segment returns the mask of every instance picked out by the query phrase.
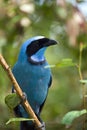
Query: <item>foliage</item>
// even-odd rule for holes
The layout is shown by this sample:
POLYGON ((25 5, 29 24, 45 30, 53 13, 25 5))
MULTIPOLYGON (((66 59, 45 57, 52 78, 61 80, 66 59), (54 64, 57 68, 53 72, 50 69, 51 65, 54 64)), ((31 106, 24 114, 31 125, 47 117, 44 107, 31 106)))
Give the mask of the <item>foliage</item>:
MULTIPOLYGON (((38 35, 44 35, 47 37, 51 37, 59 42, 58 46, 54 47, 50 47, 46 53, 46 56, 52 70, 53 78, 53 83, 50 89, 48 97, 42 113, 43 120, 47 122, 48 126, 48 129, 53 129, 49 127, 54 125, 53 124, 49 125, 51 121, 57 126, 55 130, 59 128, 61 130, 67 129, 61 124, 61 119, 63 118, 65 113, 75 110, 77 111, 87 109, 86 100, 87 96, 86 95, 87 69, 87 59, 86 61, 87 53, 87 30, 86 26, 87 23, 84 16, 78 8, 73 6, 72 4, 63 0, 35 0, 37 1, 31 0, 1 0, 0 3, 0 51, 3 55, 10 66, 13 67, 14 63, 16 62, 20 46, 25 40, 33 36, 38 35)), ((5 130, 14 130, 18 128, 17 124, 9 125, 5 126, 6 121, 11 117, 13 117, 13 113, 9 112, 4 101, 5 96, 11 93, 11 84, 7 76, 3 70, 0 65, 0 91, 1 89, 0 98, 0 129, 5 130)), ((83 118, 79 118, 82 120, 77 122, 75 127, 69 128, 71 130, 85 130, 86 125, 83 118)))
POLYGON ((82 115, 87 113, 87 112, 84 108, 84 110, 78 111, 73 111, 69 112, 63 117, 62 122, 62 123, 67 125, 71 125, 72 123, 76 118, 81 116, 82 115))
POLYGON ((52 67, 56 67, 61 68, 62 67, 66 67, 77 66, 75 65, 77 64, 73 63, 72 59, 63 59, 54 65, 49 65, 44 68, 52 67))
POLYGON ((17 105, 19 105, 21 101, 19 97, 16 93, 14 93, 7 95, 5 98, 5 102, 10 109, 14 109, 17 105))
POLYGON ((30 120, 34 121, 34 119, 22 118, 13 118, 9 119, 6 123, 6 125, 7 125, 12 122, 16 122, 17 120, 17 122, 24 121, 30 121, 30 120))

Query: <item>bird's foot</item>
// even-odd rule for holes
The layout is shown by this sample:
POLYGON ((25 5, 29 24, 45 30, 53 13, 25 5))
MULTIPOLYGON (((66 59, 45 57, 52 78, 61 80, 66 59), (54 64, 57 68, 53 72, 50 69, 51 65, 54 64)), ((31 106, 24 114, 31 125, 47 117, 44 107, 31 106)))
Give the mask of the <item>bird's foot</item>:
POLYGON ((23 92, 22 99, 21 100, 21 104, 27 100, 27 96, 25 92, 23 92))
MULTIPOLYGON (((21 104, 27 100, 27 96, 25 92, 23 92, 23 94, 21 98, 21 103, 20 101, 21 104)), ((16 93, 16 91, 13 87, 12 92, 12 93, 16 93)))
POLYGON ((45 122, 42 122, 40 126, 35 128, 35 130, 45 130, 45 122))

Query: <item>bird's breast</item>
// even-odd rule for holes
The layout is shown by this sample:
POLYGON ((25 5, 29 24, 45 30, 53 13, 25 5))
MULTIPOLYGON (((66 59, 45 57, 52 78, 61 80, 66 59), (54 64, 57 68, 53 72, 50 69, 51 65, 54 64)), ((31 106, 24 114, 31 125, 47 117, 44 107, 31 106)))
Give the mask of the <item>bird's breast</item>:
POLYGON ((33 65, 33 66, 29 64, 16 64, 16 65, 13 70, 13 72, 17 80, 17 81, 22 89, 27 95, 27 97, 31 105, 33 104, 37 104, 39 105, 43 103, 47 95, 48 90, 48 86, 50 78, 50 69, 45 69, 45 65, 39 65, 37 66, 33 65))

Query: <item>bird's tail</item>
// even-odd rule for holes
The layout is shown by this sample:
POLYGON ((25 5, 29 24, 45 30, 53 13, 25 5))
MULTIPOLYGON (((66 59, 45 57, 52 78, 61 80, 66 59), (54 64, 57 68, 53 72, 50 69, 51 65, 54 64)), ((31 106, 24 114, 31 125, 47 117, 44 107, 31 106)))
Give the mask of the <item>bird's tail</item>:
POLYGON ((29 122, 25 121, 23 122, 21 122, 21 125, 20 128, 21 126, 20 130, 37 130, 42 129, 40 130, 45 130, 45 123, 43 122, 40 127, 35 128, 37 127, 35 127, 35 123, 31 121, 30 122, 28 121, 29 122))
POLYGON ((35 124, 32 122, 28 123, 30 122, 24 121, 22 123, 21 121, 20 130, 37 130, 35 128, 35 124))

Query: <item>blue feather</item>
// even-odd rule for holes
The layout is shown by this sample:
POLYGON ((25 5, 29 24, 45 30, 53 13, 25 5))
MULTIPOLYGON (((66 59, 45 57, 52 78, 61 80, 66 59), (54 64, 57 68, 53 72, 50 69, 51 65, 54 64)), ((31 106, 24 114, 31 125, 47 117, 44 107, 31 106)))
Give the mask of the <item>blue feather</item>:
MULTIPOLYGON (((20 50, 19 56, 17 61, 13 68, 13 73, 15 77, 23 92, 25 92, 27 96, 27 100, 28 100, 35 113, 38 117, 39 120, 42 121, 39 116, 45 101, 47 97, 49 87, 51 84, 52 79, 51 72, 50 68, 45 68, 48 64, 44 56, 45 51, 47 47, 51 45, 55 44, 57 43, 53 40, 47 39, 49 38, 45 38, 42 36, 36 36, 26 41, 22 46, 20 50), (31 51, 31 55, 30 53, 31 51)), ((21 104, 15 108, 15 111, 16 115, 24 117, 28 117, 28 115, 27 113, 21 104)), ((34 123, 29 122, 31 123, 30 124, 26 122, 22 122, 21 125, 21 130, 28 130, 26 129, 31 128, 31 130, 34 130, 34 123), (26 123, 26 127, 25 125, 26 123)))

